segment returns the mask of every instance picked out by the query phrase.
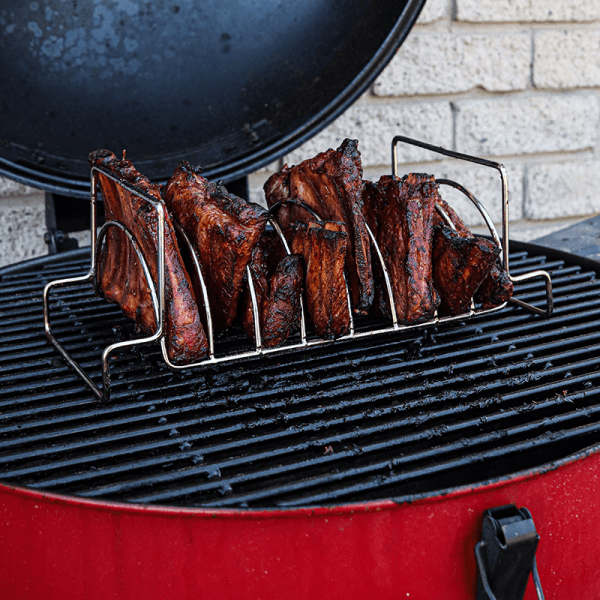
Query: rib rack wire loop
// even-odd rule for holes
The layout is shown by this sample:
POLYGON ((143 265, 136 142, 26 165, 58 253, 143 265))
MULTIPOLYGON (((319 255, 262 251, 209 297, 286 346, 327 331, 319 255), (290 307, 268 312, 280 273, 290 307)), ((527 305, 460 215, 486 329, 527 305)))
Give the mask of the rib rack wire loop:
MULTIPOLYGON (((206 359, 186 365, 174 364, 168 357, 165 335, 165 223, 164 206, 148 194, 135 188, 103 167, 94 165, 91 169, 91 263, 89 272, 83 276, 52 281, 45 286, 43 297, 45 333, 49 340, 67 362, 81 377, 99 399, 105 401, 110 398, 110 357, 121 349, 160 341, 162 356, 168 367, 174 370, 185 370, 218 363, 229 363, 261 355, 274 354, 332 343, 331 339, 308 335, 304 305, 300 299, 301 313, 299 333, 288 342, 273 348, 264 347, 261 338, 259 309, 250 266, 246 267, 246 277, 250 293, 254 325, 255 343, 253 349, 242 351, 227 351, 217 355, 207 285, 211 273, 204 273, 192 243, 181 227, 174 223, 181 244, 188 253, 201 289, 209 350, 206 359), (98 283, 98 257, 107 232, 113 226, 123 231, 137 255, 150 291, 158 327, 152 334, 145 337, 116 342, 106 347, 102 353, 102 387, 98 386, 52 333, 50 309, 50 296, 53 288, 88 283, 101 295, 98 283), (115 182, 132 195, 142 199, 156 211, 158 224, 157 249, 158 281, 154 282, 145 257, 135 236, 119 221, 107 221, 97 233, 98 178, 100 173, 115 182)), ((512 282, 542 277, 546 284, 546 308, 542 309, 515 298, 508 301, 548 318, 553 311, 551 276, 545 271, 539 270, 515 276, 510 275, 508 260, 508 190, 506 169, 498 163, 453 152, 401 136, 396 136, 392 143, 392 174, 397 177, 397 143, 403 142, 456 158, 491 167, 500 172, 502 183, 502 240, 498 235, 491 219, 481 203, 462 185, 446 179, 437 180, 439 184, 452 186, 467 196, 482 214, 493 239, 502 248, 501 261, 512 282)), ((390 316, 388 323, 360 329, 355 327, 346 282, 350 326, 348 332, 338 337, 335 342, 430 326, 498 311, 505 307, 507 303, 488 309, 477 309, 472 299, 468 313, 440 318, 436 312, 431 320, 407 326, 398 322, 389 275, 380 249, 371 230, 367 227, 373 250, 383 274, 390 316)), ((268 219, 278 236, 286 253, 290 255, 290 249, 273 215, 282 205, 275 205, 269 210, 268 219)), ((320 217, 306 205, 293 199, 289 199, 310 212, 320 222, 320 217)), ((437 212, 452 226, 450 219, 441 206, 436 205, 437 212)))

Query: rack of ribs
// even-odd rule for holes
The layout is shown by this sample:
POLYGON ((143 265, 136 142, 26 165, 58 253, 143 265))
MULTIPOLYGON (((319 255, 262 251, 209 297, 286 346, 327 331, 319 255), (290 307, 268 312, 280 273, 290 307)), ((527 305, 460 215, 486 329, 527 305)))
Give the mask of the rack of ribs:
POLYGON ((348 239, 348 235, 343 224, 338 222, 308 223, 295 222, 290 226, 291 234, 291 249, 292 253, 301 255, 304 261, 305 278, 304 283, 305 296, 308 313, 314 325, 316 334, 322 337, 337 337, 347 332, 350 326, 350 317, 346 281, 344 277, 344 268, 348 239))
MULTIPOLYGON (((434 177, 418 174, 410 174, 402 179, 386 176, 381 177, 378 183, 365 182, 363 193, 365 217, 379 247, 390 281, 395 310, 399 323, 410 324, 422 322, 433 317, 439 298, 433 284, 432 269, 432 248, 433 234, 432 221, 435 203, 439 197, 434 177)), ((375 269, 377 276, 375 306, 378 311, 389 316, 387 294, 381 271, 375 269)))
MULTIPOLYGON (((266 347, 274 347, 280 345, 299 328, 301 313, 301 301, 304 271, 302 256, 295 254, 287 255, 279 238, 274 230, 264 232, 252 253, 250 264, 250 271, 256 295, 262 344, 266 347)), ((251 296, 248 285, 245 286, 242 314, 242 324, 249 338, 255 342, 254 317, 251 296)))
MULTIPOLYGON (((189 277, 182 260, 171 220, 165 209, 164 233, 165 277, 165 340, 169 359, 176 364, 189 364, 207 355, 208 345, 189 277)), ((119 305, 126 316, 134 321, 143 331, 155 333, 157 324, 151 294, 135 252, 123 231, 116 227, 109 227, 106 236, 106 241, 99 255, 98 268, 99 288, 106 299, 119 305)), ((106 221, 116 220, 129 229, 138 243, 147 263, 156 289, 158 278, 158 219, 157 212, 148 201, 128 191, 99 171, 98 182, 104 201, 106 221)), ((160 186, 152 183, 134 168, 133 164, 124 158, 120 160, 109 150, 98 150, 89 155, 90 164, 106 168, 113 174, 161 203, 160 186)))
MULTIPOLYGON (((329 150, 292 167, 285 166, 267 180, 264 190, 269 207, 279 206, 276 218, 291 249, 290 255, 275 231, 265 229, 269 218, 265 209, 229 193, 222 184, 210 182, 187 162, 181 162, 163 190, 165 213, 165 339, 169 357, 175 364, 188 364, 208 355, 208 344, 196 302, 204 297, 195 271, 188 276, 179 250, 170 214, 182 227, 190 241, 206 282, 207 310, 214 331, 222 331, 234 325, 238 316, 248 336, 255 340, 255 314, 258 318, 262 345, 266 348, 282 345, 300 326, 303 299, 317 337, 335 338, 353 330, 352 311, 360 314, 377 313, 390 317, 391 301, 399 324, 421 324, 434 318, 437 309, 441 316, 467 313, 473 298, 485 309, 504 303, 513 292, 509 275, 497 264, 500 250, 494 243, 471 234, 454 210, 440 197, 434 176, 413 173, 402 177, 382 176, 377 183, 362 180, 362 168, 356 140, 345 140, 337 150, 329 150), (371 263, 371 251, 379 255, 374 268, 371 263), (250 292, 250 281, 254 287, 255 305, 250 292)), ((155 306, 135 252, 121 228, 113 227, 107 230, 106 242, 99 254, 99 288, 105 297, 116 304, 145 331, 156 332, 155 306)), ((105 200, 106 219, 118 221, 133 234, 146 258, 154 282, 157 278, 157 213, 150 202, 130 192, 100 171, 97 179, 105 200)), ((119 160, 110 151, 100 150, 90 154, 90 164, 101 166, 120 180, 161 202, 161 188, 140 174, 127 159, 119 160)))
POLYGON ((181 162, 168 182, 165 191, 165 202, 190 239, 197 255, 207 284, 208 296, 213 324, 216 331, 224 330, 232 325, 236 319, 245 271, 260 237, 264 231, 267 221, 267 213, 263 208, 229 193, 222 184, 210 182, 200 175, 199 171, 186 162, 181 162))
POLYGON ((283 205, 276 218, 284 231, 294 222, 309 223, 315 219, 300 207, 284 202, 291 198, 297 198, 311 208, 322 220, 339 222, 348 235, 345 263, 353 310, 360 314, 367 314, 373 300, 374 286, 371 263, 370 241, 365 224, 362 196, 362 166, 356 140, 346 139, 337 150, 331 149, 290 168, 285 165, 280 171, 269 178, 264 187, 267 203, 269 207, 280 201, 283 205))

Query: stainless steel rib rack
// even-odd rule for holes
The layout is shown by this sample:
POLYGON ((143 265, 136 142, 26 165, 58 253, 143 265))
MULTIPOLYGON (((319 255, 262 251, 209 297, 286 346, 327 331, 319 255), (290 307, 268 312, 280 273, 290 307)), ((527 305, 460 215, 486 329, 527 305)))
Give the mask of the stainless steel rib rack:
MULTIPOLYGON (((247 280, 251 297, 254 322, 255 343, 253 348, 241 351, 237 349, 220 353, 215 350, 215 340, 206 283, 211 273, 204 274, 192 244, 182 228, 176 225, 183 246, 187 249, 201 287, 209 350, 206 359, 186 365, 176 365, 169 359, 165 339, 165 248, 164 229, 165 223, 164 206, 150 195, 135 188, 103 167, 93 166, 91 172, 91 263, 89 272, 85 276, 56 280, 46 285, 43 296, 45 333, 50 341, 67 362, 82 378, 100 400, 108 400, 110 396, 110 357, 124 348, 152 343, 160 343, 163 358, 168 367, 174 370, 192 369, 211 364, 232 362, 262 355, 281 353, 295 349, 340 342, 347 340, 434 325, 501 310, 507 303, 483 311, 472 300, 468 312, 460 315, 440 317, 435 312, 432 319, 422 323, 407 325, 399 323, 395 309, 390 280, 381 252, 371 231, 368 231, 373 249, 383 273, 391 317, 386 323, 367 323, 356 326, 348 299, 349 331, 335 340, 318 337, 307 332, 305 312, 302 302, 299 334, 280 346, 269 348, 262 345, 257 299, 249 266, 247 269, 247 280), (123 231, 137 255, 150 291, 157 324, 156 331, 145 337, 115 342, 102 351, 102 386, 97 385, 53 334, 51 325, 50 296, 54 287, 89 283, 98 291, 98 256, 107 232, 110 227, 117 227, 123 231), (135 237, 122 222, 110 220, 97 231, 98 177, 100 173, 114 181, 128 192, 146 201, 157 213, 157 282, 153 281, 147 261, 135 237)), ((397 144, 404 143, 416 146, 454 158, 475 163, 495 169, 499 172, 502 184, 502 234, 500 238, 489 215, 475 196, 460 184, 447 179, 437 179, 438 184, 451 186, 463 193, 481 213, 496 244, 502 249, 501 258, 503 267, 513 282, 536 278, 544 278, 546 288, 546 308, 542 309, 513 297, 508 301, 546 317, 552 315, 553 305, 551 277, 546 271, 538 270, 516 276, 510 275, 508 259, 508 179, 506 169, 499 163, 454 152, 402 136, 396 136, 392 142, 392 174, 397 177, 397 144)), ((274 206, 269 212, 268 218, 288 254, 290 250, 273 214, 278 207, 274 206)), ((440 215, 453 225, 441 206, 435 206, 440 215)))

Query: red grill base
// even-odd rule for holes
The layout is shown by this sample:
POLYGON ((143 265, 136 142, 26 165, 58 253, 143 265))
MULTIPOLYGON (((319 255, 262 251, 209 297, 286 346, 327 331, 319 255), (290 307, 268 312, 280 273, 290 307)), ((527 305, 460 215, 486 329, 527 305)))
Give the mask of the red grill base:
MULTIPOLYGON (((2 599, 100 599, 127 598, 162 599, 307 599, 348 600, 364 598, 426 600, 438 598, 461 600, 475 597, 477 575, 473 549, 480 536, 483 510, 508 503, 529 508, 541 538, 537 554, 539 573, 547 600, 570 598, 594 598, 600 595, 600 556, 594 550, 600 538, 600 454, 595 450, 555 465, 483 486, 462 488, 450 493, 398 505, 391 501, 358 504, 332 508, 281 510, 208 510, 178 509, 88 501, 0 485, 0 531, 2 599)), ((525 598, 536 598, 531 581, 525 598)))

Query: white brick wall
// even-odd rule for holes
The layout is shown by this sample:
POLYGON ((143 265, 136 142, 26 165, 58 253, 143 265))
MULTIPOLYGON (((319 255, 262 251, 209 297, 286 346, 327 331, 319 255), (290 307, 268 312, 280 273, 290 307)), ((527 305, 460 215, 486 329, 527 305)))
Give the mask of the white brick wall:
POLYGON ((600 196, 596 174, 600 172, 600 160, 592 160, 572 161, 574 162, 533 164, 527 167, 527 179, 524 210, 526 217, 530 219, 554 219, 567 216, 583 216, 592 213, 600 213, 600 196))
MULTIPOLYGON (((511 230, 518 239, 531 239, 583 217, 600 212, 600 194, 594 176, 600 166, 600 0, 427 0, 422 14, 401 49, 367 93, 332 125, 284 159, 292 165, 330 147, 337 147, 344 137, 358 138, 367 177, 374 179, 390 171, 390 141, 398 133, 448 148, 498 160, 504 164, 509 172, 511 230)), ((470 189, 484 204, 497 222, 500 218, 500 193, 497 173, 473 165, 449 161, 417 149, 400 146, 400 172, 419 171, 455 179, 470 189)), ((39 223, 42 200, 38 193, 19 213, 18 203, 7 208, 6 199, 30 193, 26 188, 0 179, 0 263, 23 258, 17 251, 20 225, 30 218, 39 223)), ((473 226, 482 223, 481 218, 461 194, 444 187, 443 194, 473 226)), ((251 199, 261 202, 263 182, 275 168, 275 164, 250 177, 251 199)), ((45 246, 38 244, 34 250, 27 250, 26 255, 45 252, 45 246)))
POLYGON ((597 0, 456 0, 458 21, 503 23, 508 22, 563 22, 592 21, 600 19, 600 5, 597 0))
POLYGON ((450 11, 450 5, 448 0, 428 0, 423 8, 419 18, 419 23, 423 24, 437 21, 448 16, 450 11))
MULTIPOLYGON (((435 144, 448 146, 452 144, 453 119, 450 105, 446 102, 416 102, 408 104, 395 103, 385 104, 358 104, 349 109, 329 127, 284 158, 288 163, 295 164, 322 151, 332 147, 338 147, 345 137, 359 140, 359 148, 364 166, 389 165, 391 160, 391 132, 402 132, 409 128, 415 138, 435 144)), ((429 155, 426 151, 413 147, 401 147, 399 151, 399 159, 403 162, 413 162, 426 160, 429 155)))
MULTIPOLYGON (((23 195, 0 198, 0 267, 47 253, 47 247, 44 241, 45 223, 43 194, 21 186, 19 192, 27 192, 23 195)), ((5 189, 10 185, 4 180, 0 180, 0 190, 5 189)))
POLYGON ((378 96, 394 96, 426 94, 443 94, 466 91, 479 87, 489 91, 505 91, 525 89, 530 79, 531 37, 524 33, 486 34, 416 33, 408 38, 390 64, 381 75, 373 87, 374 94, 378 96), (498 68, 498 54, 506 56, 502 68, 498 68))

